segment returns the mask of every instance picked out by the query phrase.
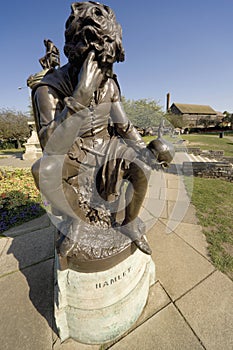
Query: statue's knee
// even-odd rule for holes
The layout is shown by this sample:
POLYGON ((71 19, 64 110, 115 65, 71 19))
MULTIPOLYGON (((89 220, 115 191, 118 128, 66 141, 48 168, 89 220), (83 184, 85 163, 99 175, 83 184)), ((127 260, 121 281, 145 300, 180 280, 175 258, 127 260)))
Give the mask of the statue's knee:
POLYGON ((143 164, 141 168, 144 174, 147 179, 148 180, 149 180, 151 173, 151 167, 146 164, 143 162, 143 164))
POLYGON ((50 181, 61 172, 61 167, 60 163, 56 158, 52 157, 42 157, 32 165, 31 171, 34 178, 36 184, 39 189, 39 185, 41 181, 50 181))
POLYGON ((35 183, 38 189, 39 189, 39 177, 40 165, 41 159, 38 160, 33 164, 31 168, 31 172, 33 176, 35 183))

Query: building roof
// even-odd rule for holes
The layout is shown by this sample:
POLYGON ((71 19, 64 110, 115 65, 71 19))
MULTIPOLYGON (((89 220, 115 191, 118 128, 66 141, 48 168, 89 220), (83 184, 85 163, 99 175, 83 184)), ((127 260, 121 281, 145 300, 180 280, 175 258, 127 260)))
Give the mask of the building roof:
POLYGON ((208 114, 215 115, 217 114, 216 111, 209 106, 207 105, 186 104, 177 103, 173 103, 170 109, 174 106, 183 114, 208 114))

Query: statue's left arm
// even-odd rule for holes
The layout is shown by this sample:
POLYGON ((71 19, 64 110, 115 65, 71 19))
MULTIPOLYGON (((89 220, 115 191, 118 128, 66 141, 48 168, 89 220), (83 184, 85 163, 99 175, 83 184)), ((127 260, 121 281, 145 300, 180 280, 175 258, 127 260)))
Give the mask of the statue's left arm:
POLYGON ((111 112, 111 118, 114 124, 114 126, 118 134, 123 138, 125 142, 135 149, 135 150, 140 152, 144 150, 146 150, 146 145, 141 136, 130 120, 128 118, 125 112, 122 104, 121 101, 119 90, 114 81, 113 83, 113 87, 114 91, 112 99, 111 112))

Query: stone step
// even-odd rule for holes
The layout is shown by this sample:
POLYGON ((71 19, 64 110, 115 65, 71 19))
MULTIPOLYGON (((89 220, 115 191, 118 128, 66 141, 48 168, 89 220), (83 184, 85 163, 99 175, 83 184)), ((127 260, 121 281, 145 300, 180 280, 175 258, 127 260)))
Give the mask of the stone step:
POLYGON ((213 162, 183 162, 183 171, 184 175, 190 175, 208 177, 215 178, 219 178, 219 177, 227 179, 231 181, 233 180, 233 165, 227 162, 221 162, 215 161, 213 162))

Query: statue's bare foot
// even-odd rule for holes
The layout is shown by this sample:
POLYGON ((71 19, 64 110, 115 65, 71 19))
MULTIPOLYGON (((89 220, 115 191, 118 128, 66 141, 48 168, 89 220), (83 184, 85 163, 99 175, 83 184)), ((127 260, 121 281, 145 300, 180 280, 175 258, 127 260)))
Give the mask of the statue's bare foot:
POLYGON ((70 239, 69 237, 65 236, 65 237, 61 243, 59 249, 59 253, 62 257, 66 257, 71 253, 75 246, 75 242, 70 239))
POLYGON ((125 225, 124 226, 124 222, 119 228, 120 232, 122 233, 131 239, 137 247, 138 248, 144 253, 150 255, 152 254, 152 251, 149 245, 144 237, 138 228, 132 222, 125 225))
POLYGON ((78 240, 78 236, 80 225, 80 220, 76 220, 74 219, 69 229, 69 236, 64 236, 64 240, 63 238, 59 247, 59 252, 62 257, 66 257, 71 253, 75 246, 78 240))
POLYGON ((143 236, 142 236, 140 240, 136 239, 135 241, 134 239, 134 244, 144 253, 150 255, 152 254, 152 251, 149 245, 143 236))

